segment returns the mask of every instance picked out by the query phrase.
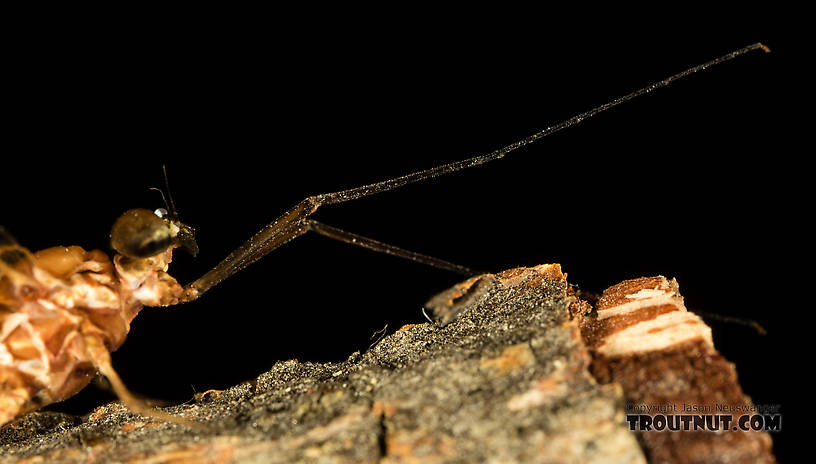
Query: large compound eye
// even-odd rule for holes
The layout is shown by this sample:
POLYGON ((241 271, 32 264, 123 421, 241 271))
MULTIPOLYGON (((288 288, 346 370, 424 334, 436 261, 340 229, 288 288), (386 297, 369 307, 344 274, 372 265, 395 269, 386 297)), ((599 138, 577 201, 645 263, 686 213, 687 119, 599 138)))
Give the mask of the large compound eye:
POLYGON ((125 212, 115 222, 111 231, 111 246, 119 253, 130 258, 146 258, 163 252, 175 242, 168 222, 147 209, 134 209, 125 212))

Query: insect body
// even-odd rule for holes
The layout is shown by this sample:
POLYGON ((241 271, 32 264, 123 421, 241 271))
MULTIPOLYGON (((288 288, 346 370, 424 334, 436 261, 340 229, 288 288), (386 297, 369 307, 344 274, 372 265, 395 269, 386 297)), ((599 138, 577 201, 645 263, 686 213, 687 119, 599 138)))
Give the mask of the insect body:
POLYGON ((166 271, 174 249, 181 244, 178 231, 187 229, 182 224, 155 216, 147 210, 131 210, 122 215, 113 227, 112 242, 119 253, 112 261, 101 251, 87 251, 77 246, 48 248, 32 254, 17 244, 5 230, 0 229, 0 385, 0 425, 24 413, 72 396, 87 385, 97 370, 106 375, 120 395, 138 409, 144 409, 126 391, 110 365, 109 353, 115 350, 124 342, 132 320, 144 306, 165 306, 179 302, 183 289, 166 271))
POLYGON ((111 232, 111 245, 117 253, 111 260, 102 251, 86 251, 79 247, 55 247, 32 253, 20 246, 4 229, 0 229, 0 425, 41 406, 70 397, 84 387, 97 371, 108 378, 116 394, 133 411, 162 419, 191 424, 186 420, 148 407, 129 392, 112 367, 109 354, 123 343, 132 320, 144 306, 166 306, 196 299, 218 283, 291 240, 310 231, 341 241, 461 273, 472 274, 470 269, 432 257, 405 250, 320 223, 309 217, 321 206, 345 202, 397 188, 417 181, 451 173, 499 159, 510 152, 695 72, 755 50, 768 50, 763 44, 754 44, 680 73, 576 116, 491 153, 347 190, 308 197, 271 222, 202 277, 183 288, 167 271, 174 248, 183 247, 195 255, 197 249, 192 230, 180 222, 170 199, 170 214, 164 211, 130 210, 116 221, 111 232))

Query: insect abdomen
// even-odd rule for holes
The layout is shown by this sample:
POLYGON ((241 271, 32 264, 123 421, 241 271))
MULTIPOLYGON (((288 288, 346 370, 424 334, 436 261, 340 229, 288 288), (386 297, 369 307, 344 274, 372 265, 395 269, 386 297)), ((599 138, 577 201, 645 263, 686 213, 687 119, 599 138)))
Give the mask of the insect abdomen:
POLYGON ((97 332, 107 343, 122 343, 129 327, 129 320, 123 320, 121 298, 110 260, 101 252, 87 252, 79 247, 53 247, 31 255, 26 249, 8 241, 0 250, 0 425, 24 413, 74 395, 89 383, 95 372, 85 346, 85 332, 97 332), (95 318, 109 322, 101 327, 95 323, 95 318))

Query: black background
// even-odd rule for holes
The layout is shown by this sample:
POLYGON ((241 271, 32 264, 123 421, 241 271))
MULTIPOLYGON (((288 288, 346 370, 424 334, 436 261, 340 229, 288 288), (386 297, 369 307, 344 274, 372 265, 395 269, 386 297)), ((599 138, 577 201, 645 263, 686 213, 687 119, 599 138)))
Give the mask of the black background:
MULTIPOLYGON (((355 202, 322 208, 314 217, 331 225, 475 268, 491 271, 557 261, 580 288, 597 292, 624 279, 659 274, 677 278, 689 309, 758 320, 770 333, 763 337, 740 325, 711 321, 716 347, 736 364, 744 390, 759 404, 788 404, 779 360, 788 356, 790 314, 796 307, 790 266, 802 253, 801 169, 785 135, 789 103, 784 96, 789 45, 763 27, 725 38, 676 33, 543 35, 543 26, 495 31, 488 22, 451 33, 445 24, 311 24, 307 19, 288 29, 282 17, 266 27, 202 23, 193 31, 159 37, 148 26, 111 41, 111 34, 76 30, 45 37, 35 34, 22 40, 7 71, 5 141, 0 189, 3 224, 30 250, 73 244, 106 250, 109 227, 125 209, 162 207, 161 198, 147 187, 162 187, 161 164, 167 164, 171 189, 182 219, 197 229, 201 255, 194 259, 178 251, 170 272, 184 284, 197 278, 279 213, 308 195, 345 189, 487 152, 657 80, 756 41, 765 41, 774 53, 757 52, 693 76, 557 134, 491 164, 355 202)), ((387 324, 390 333, 406 323, 422 322, 421 306, 429 297, 462 279, 456 275, 307 234, 226 281, 192 304, 141 312, 113 362, 131 389, 148 397, 180 402, 199 392, 253 378, 279 360, 339 361, 370 344, 369 336, 387 324)), ((83 413, 111 397, 97 387, 51 409, 83 413)))

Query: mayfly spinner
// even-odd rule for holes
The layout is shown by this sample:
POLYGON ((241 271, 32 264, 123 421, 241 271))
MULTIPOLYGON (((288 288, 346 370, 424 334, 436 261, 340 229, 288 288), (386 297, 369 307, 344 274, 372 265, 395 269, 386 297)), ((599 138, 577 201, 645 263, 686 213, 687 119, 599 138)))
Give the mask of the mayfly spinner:
POLYGON ((105 376, 122 402, 134 412, 164 420, 193 425, 198 423, 150 407, 130 393, 111 364, 110 353, 122 345, 134 318, 144 306, 167 306, 194 300, 222 281, 289 241, 310 231, 341 241, 464 274, 473 273, 469 269, 446 261, 395 247, 317 222, 309 217, 321 206, 346 202, 397 188, 418 181, 451 173, 499 159, 508 153, 632 99, 667 85, 680 78, 755 50, 769 51, 764 45, 757 43, 694 67, 593 109, 490 153, 376 183, 337 192, 310 196, 271 222, 202 277, 183 287, 167 272, 174 248, 181 247, 196 255, 197 247, 192 229, 181 222, 170 199, 167 211, 138 209, 127 211, 115 221, 111 231, 111 244, 116 253, 111 260, 102 250, 86 251, 78 246, 49 248, 33 253, 20 246, 4 228, 0 227, 0 426, 28 412, 72 396, 86 386, 97 372, 105 376))

